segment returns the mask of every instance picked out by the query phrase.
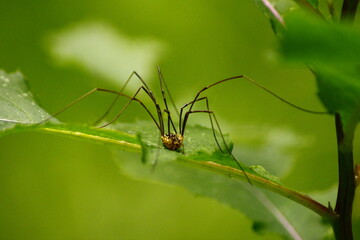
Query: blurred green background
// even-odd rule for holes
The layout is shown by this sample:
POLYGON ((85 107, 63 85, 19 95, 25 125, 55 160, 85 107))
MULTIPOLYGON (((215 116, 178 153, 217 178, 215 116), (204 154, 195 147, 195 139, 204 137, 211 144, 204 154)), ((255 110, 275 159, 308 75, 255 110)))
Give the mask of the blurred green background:
MULTIPOLYGON (((277 43, 267 19, 252 1, 154 1, 138 0, 134 1, 54 0, 3 0, 1 4, 0 25, 0 68, 9 72, 20 70, 27 78, 32 91, 43 108, 52 113, 87 91, 95 87, 117 89, 133 69, 138 71, 156 92, 158 88, 156 65, 160 65, 175 100, 179 106, 190 100, 204 86, 227 77, 246 74, 290 101, 303 107, 318 110, 324 109, 316 96, 316 82, 305 66, 291 65, 280 60, 276 52, 277 43)), ((108 147, 56 136, 37 133, 20 133, 0 139, 0 239, 278 239, 274 235, 260 236, 252 232, 250 220, 238 212, 209 199, 191 195, 181 188, 137 181, 120 174, 117 166, 113 163, 111 151, 108 147)), ((288 186, 306 192, 328 189, 337 182, 334 121, 331 117, 307 114, 291 108, 245 81, 237 81, 209 90, 206 94, 225 131, 229 133, 237 148, 243 145, 256 145, 258 140, 274 129, 287 133, 297 139, 287 150, 290 156, 289 171, 281 177, 288 186)), ((98 93, 62 115, 58 119, 68 122, 93 122, 98 118, 112 99, 98 93)), ((129 109, 123 121, 148 118, 140 108, 134 106, 129 109)), ((358 132, 355 145, 355 158, 359 164, 360 146, 358 132)), ((208 123, 206 116, 193 117, 193 123, 208 123)), ((124 153, 124 157, 140 161, 140 155, 130 155, 124 153)), ((359 209, 355 206, 355 212, 359 215, 359 209)), ((130 95, 134 87, 127 90, 130 95)))

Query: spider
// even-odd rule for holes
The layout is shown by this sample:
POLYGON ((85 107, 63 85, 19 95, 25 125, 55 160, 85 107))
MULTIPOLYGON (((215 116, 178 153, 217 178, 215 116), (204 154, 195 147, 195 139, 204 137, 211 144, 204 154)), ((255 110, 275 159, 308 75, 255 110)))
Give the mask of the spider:
MULTIPOLYGON (((224 136, 214 112, 209 108, 209 101, 207 96, 200 96, 203 92, 217 85, 231 80, 240 79, 245 79, 274 96, 280 100, 291 106, 306 112, 315 113, 325 113, 322 112, 307 110, 289 102, 263 86, 254 80, 244 75, 235 76, 218 81, 204 87, 197 92, 193 100, 184 104, 180 109, 180 111, 177 109, 171 96, 167 85, 163 77, 160 67, 157 67, 163 103, 166 108, 162 111, 158 102, 150 88, 139 74, 135 71, 132 72, 120 91, 115 91, 107 89, 97 88, 92 89, 69 104, 51 116, 50 118, 55 117, 81 100, 95 92, 104 92, 111 93, 116 95, 111 104, 104 114, 94 123, 96 125, 107 116, 116 103, 120 96, 128 98, 129 100, 116 116, 112 120, 101 126, 98 128, 103 128, 109 125, 118 119, 133 101, 138 102, 148 114, 159 130, 163 146, 168 150, 177 151, 184 148, 184 143, 185 131, 190 114, 203 113, 208 114, 214 139, 218 148, 221 152, 229 155, 241 170, 244 174, 248 182, 252 184, 250 180, 239 161, 235 157, 232 153, 224 138, 224 136), (133 96, 126 95, 123 92, 129 82, 134 76, 141 81, 142 85, 137 90, 133 96), (156 114, 151 113, 148 107, 140 100, 137 97, 141 91, 145 92, 155 106, 156 114), (172 105, 178 116, 178 126, 176 127, 171 115, 166 97, 165 90, 168 94, 172 105), (193 110, 194 105, 201 101, 205 102, 206 109, 202 110, 193 110), (216 133, 215 126, 216 126, 223 144, 223 147, 221 147, 216 133), (164 120, 163 112, 168 117, 164 120)), ((42 122, 48 121, 47 119, 42 122)))

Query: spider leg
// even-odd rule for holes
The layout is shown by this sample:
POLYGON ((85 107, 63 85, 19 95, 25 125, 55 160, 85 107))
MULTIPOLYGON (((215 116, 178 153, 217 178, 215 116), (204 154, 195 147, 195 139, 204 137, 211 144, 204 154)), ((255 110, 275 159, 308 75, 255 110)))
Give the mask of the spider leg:
MULTIPOLYGON (((208 110, 203 110, 189 111, 185 113, 185 118, 188 119, 188 117, 190 114, 197 113, 208 113, 209 115, 209 117, 212 128, 213 135, 218 147, 221 152, 224 152, 220 146, 220 145, 217 139, 215 130, 212 118, 213 117, 217 128, 219 132, 227 153, 228 153, 235 162, 240 169, 244 174, 248 182, 252 185, 252 183, 249 178, 244 169, 239 162, 232 153, 226 142, 222 131, 219 123, 216 117, 214 112, 209 109, 209 105, 208 102, 207 97, 205 97, 206 101, 206 105, 208 110)), ((185 126, 184 124, 183 131, 185 130, 185 126)))
POLYGON ((227 81, 231 80, 240 79, 244 79, 267 92, 277 98, 281 101, 295 108, 305 112, 316 114, 328 114, 328 112, 316 111, 306 109, 298 106, 286 100, 277 94, 267 88, 256 81, 245 75, 240 75, 221 80, 214 83, 205 87, 199 91, 198 92, 195 97, 190 106, 189 111, 191 111, 195 103, 199 97, 201 93, 212 87, 227 81))
POLYGON ((174 123, 170 115, 170 112, 166 109, 165 108, 164 112, 167 113, 168 117, 168 134, 170 134, 170 123, 175 133, 177 134, 177 131, 174 123))
MULTIPOLYGON (((119 92, 122 93, 130 81, 133 77, 134 75, 136 76, 138 80, 140 80, 145 88, 150 92, 151 92, 149 87, 148 87, 146 83, 139 74, 135 71, 133 71, 130 75, 125 83, 119 92)), ((121 95, 117 95, 113 100, 108 108, 105 112, 99 119, 94 122, 94 125, 96 125, 104 119, 110 112, 118 100, 120 96, 121 95)), ((151 98, 153 99, 153 95, 151 98)))
POLYGON ((82 100, 96 92, 103 92, 108 93, 115 94, 118 96, 122 96, 131 99, 131 101, 133 100, 141 104, 142 106, 148 113, 159 129, 161 131, 160 125, 159 124, 151 113, 142 102, 134 97, 131 97, 127 95, 120 92, 115 91, 111 90, 98 88, 94 88, 76 99, 58 111, 52 115, 48 118, 38 123, 39 124, 45 123, 46 122, 53 118, 54 118, 66 110, 70 108, 82 100))
MULTIPOLYGON (((133 96, 134 97, 130 97, 129 96, 130 100, 121 110, 112 120, 105 124, 99 127, 102 128, 103 128, 109 125, 118 119, 127 108, 132 102, 133 101, 135 101, 141 104, 143 107, 153 119, 157 126, 160 131, 161 135, 165 134, 164 133, 163 125, 162 120, 162 116, 159 105, 155 102, 159 119, 160 124, 157 123, 154 117, 149 110, 143 103, 143 102, 137 99, 136 97, 139 93, 142 90, 146 92, 149 96, 151 96, 148 90, 143 86, 141 86, 136 92, 133 96)), ((123 95, 125 94, 120 94, 123 95)))
MULTIPOLYGON (((166 89, 170 99, 173 106, 176 111, 176 112, 179 117, 179 113, 175 105, 168 88, 161 72, 161 70, 159 66, 158 67, 158 73, 160 82, 160 86, 163 100, 165 106, 165 110, 164 111, 166 112, 168 117, 167 120, 168 134, 170 134, 170 124, 171 124, 176 134, 177 132, 177 131, 172 120, 171 116, 167 102, 164 88, 165 85, 165 89, 166 89)), ((180 129, 179 130, 180 132, 180 129)))
POLYGON ((161 87, 162 92, 163 90, 162 84, 164 84, 166 90, 168 94, 172 105, 176 112, 179 118, 179 112, 175 104, 171 95, 168 87, 164 78, 163 77, 160 67, 159 65, 158 68, 158 73, 160 81, 161 87))
MULTIPOLYGON (((182 116, 184 108, 185 108, 194 102, 194 101, 190 101, 192 102, 189 102, 183 105, 180 110, 179 121, 179 131, 182 135, 183 134, 182 127, 182 116)), ((206 98, 208 97, 203 97, 196 99, 195 102, 197 102, 205 99, 206 98)))

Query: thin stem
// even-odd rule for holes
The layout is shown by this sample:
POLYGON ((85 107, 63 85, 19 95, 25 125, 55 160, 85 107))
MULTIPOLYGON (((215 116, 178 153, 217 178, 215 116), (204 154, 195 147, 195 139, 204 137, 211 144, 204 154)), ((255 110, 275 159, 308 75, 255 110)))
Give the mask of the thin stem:
POLYGON ((339 217, 333 224, 334 232, 337 239, 353 239, 352 230, 352 209, 355 192, 355 178, 354 169, 353 152, 353 148, 352 144, 354 135, 349 131, 344 131, 344 127, 339 114, 335 114, 335 120, 337 137, 338 153, 338 159, 339 171, 338 169, 339 179, 337 199, 335 210, 339 217))
MULTIPOLYGON (((355 182, 354 162, 353 157, 353 142, 356 123, 347 123, 347 127, 345 130, 340 114, 335 114, 335 121, 337 137, 338 155, 338 163, 339 167, 338 171, 339 179, 337 199, 335 210, 339 217, 332 224, 336 239, 353 239, 352 228, 352 209, 355 192, 356 183, 355 182)), ((344 0, 341 12, 340 20, 344 22, 353 22, 355 18, 359 0, 344 0)))

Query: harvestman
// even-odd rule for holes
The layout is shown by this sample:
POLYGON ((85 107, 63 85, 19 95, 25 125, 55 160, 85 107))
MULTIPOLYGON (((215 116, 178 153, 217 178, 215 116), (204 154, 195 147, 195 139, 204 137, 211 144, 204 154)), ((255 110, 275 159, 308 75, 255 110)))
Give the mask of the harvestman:
POLYGON ((236 76, 224 79, 207 86, 198 91, 194 99, 181 107, 179 112, 174 103, 162 74, 159 65, 158 68, 158 72, 162 97, 165 107, 166 108, 162 111, 152 92, 146 83, 139 74, 135 71, 131 74, 120 91, 116 91, 99 88, 95 88, 81 96, 54 114, 49 118, 41 122, 42 123, 47 121, 51 118, 55 117, 81 100, 95 92, 106 92, 118 95, 116 96, 107 110, 95 123, 96 125, 107 116, 120 96, 130 99, 116 116, 111 121, 99 127, 102 128, 108 126, 119 118, 132 101, 136 101, 144 108, 156 125, 160 132, 161 136, 161 140, 165 148, 174 151, 179 150, 183 145, 185 130, 190 114, 199 113, 205 113, 209 115, 211 125, 214 139, 221 153, 228 153, 242 171, 250 184, 252 183, 241 165, 231 152, 225 140, 221 129, 214 112, 210 110, 208 96, 200 97, 201 93, 214 86, 227 81, 237 79, 245 79, 289 105, 300 110, 311 113, 322 114, 327 113, 304 109, 284 99, 247 76, 243 75, 236 76), (123 93, 122 93, 127 85, 134 75, 141 81, 142 85, 140 86, 132 97, 123 93), (154 116, 145 105, 142 101, 136 98, 140 91, 144 91, 148 95, 155 106, 156 110, 156 115, 154 116), (178 124, 179 122, 178 128, 176 128, 169 110, 165 93, 164 85, 172 104, 179 118, 178 124), (205 101, 206 109, 204 110, 192 110, 195 104, 200 101, 205 101), (225 149, 221 148, 215 131, 214 122, 220 134, 225 149), (163 116, 163 112, 167 114, 167 132, 165 129, 165 125, 163 116))

